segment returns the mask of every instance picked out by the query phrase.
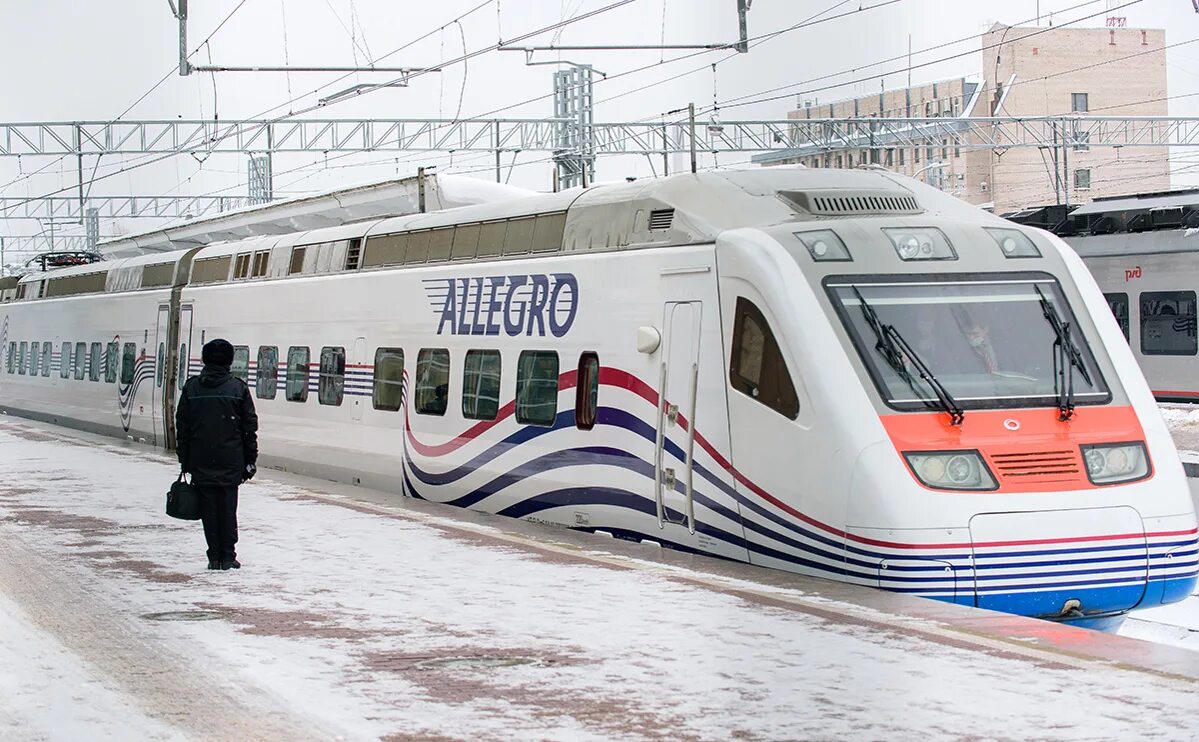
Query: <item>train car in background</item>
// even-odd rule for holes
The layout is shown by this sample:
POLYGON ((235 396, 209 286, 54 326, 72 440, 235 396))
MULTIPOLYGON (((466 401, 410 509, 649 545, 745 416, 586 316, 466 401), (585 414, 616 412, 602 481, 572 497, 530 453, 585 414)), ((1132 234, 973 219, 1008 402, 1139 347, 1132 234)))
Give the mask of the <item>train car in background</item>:
POLYGON ((25 276, 18 300, 0 306, 0 410, 173 446, 172 419, 182 376, 198 371, 201 344, 218 336, 235 344, 233 371, 253 388, 259 412, 263 464, 449 504, 969 605, 1105 628, 1117 625, 1129 610, 1182 600, 1196 585, 1199 531, 1178 454, 1121 331, 1082 262, 1054 236, 1008 223, 917 182, 889 172, 777 168, 672 176, 250 240, 25 276))

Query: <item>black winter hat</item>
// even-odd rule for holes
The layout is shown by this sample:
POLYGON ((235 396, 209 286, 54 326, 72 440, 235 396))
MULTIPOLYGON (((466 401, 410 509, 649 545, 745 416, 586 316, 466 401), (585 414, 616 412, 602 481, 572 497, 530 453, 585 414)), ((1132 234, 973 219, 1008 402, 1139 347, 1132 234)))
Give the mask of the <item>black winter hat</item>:
POLYGON ((231 343, 224 339, 219 338, 208 342, 203 346, 202 353, 202 360, 204 364, 228 367, 232 365, 234 353, 234 348, 231 343))

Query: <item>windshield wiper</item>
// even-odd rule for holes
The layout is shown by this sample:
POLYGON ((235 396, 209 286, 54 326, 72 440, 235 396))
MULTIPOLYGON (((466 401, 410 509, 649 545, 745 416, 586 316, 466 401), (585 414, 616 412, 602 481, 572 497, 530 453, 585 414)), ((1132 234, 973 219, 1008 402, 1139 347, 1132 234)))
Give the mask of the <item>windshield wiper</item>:
POLYGON ((1071 323, 1062 321, 1055 308, 1038 286, 1033 286, 1039 297, 1043 315, 1055 333, 1054 350, 1054 381, 1059 411, 1058 420, 1064 422, 1072 418, 1075 412, 1074 397, 1074 369, 1077 368, 1088 385, 1094 386, 1079 350, 1070 339, 1071 323))
POLYGON ((906 383, 919 395, 923 395, 904 360, 905 355, 919 376, 936 395, 938 404, 933 406, 930 400, 924 400, 926 405, 940 409, 949 415, 951 425, 960 425, 964 419, 964 411, 927 365, 893 325, 882 323, 873 307, 869 304, 857 288, 853 286, 853 290, 860 303, 865 319, 875 334, 877 339, 875 348, 906 383))

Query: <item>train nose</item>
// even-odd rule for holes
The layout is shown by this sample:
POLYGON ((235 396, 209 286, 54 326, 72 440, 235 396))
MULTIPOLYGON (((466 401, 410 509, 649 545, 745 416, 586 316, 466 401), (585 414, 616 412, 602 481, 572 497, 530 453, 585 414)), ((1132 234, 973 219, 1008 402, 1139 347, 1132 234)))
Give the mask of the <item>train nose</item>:
POLYGON ((1069 620, 1128 611, 1141 603, 1147 584, 1149 553, 1142 520, 1136 509, 1124 506, 1073 510, 978 514, 971 519, 970 526, 974 564, 975 602, 979 607, 1052 619, 1069 620))

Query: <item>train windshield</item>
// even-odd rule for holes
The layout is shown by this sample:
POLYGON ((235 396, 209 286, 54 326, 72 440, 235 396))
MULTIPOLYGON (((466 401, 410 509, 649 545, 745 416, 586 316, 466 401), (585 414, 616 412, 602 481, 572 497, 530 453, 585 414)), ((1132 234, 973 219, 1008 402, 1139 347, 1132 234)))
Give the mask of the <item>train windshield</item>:
POLYGON ((1033 274, 1004 278, 921 277, 853 280, 832 278, 826 285, 838 312, 887 404, 898 409, 936 408, 941 403, 933 384, 939 383, 963 409, 1058 405, 1067 384, 1072 385, 1072 402, 1080 405, 1105 403, 1111 396, 1086 340, 1055 280, 1046 274, 1033 274), (1057 326, 1068 325, 1070 350, 1064 354, 1057 343, 1061 334, 1057 326))

